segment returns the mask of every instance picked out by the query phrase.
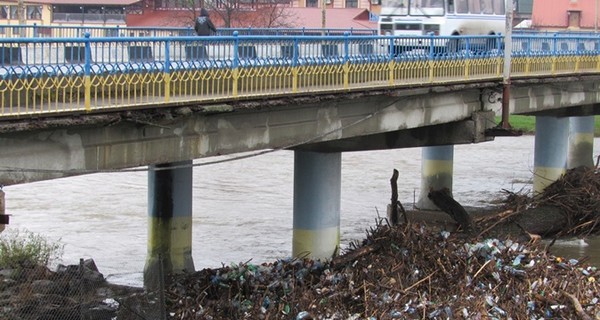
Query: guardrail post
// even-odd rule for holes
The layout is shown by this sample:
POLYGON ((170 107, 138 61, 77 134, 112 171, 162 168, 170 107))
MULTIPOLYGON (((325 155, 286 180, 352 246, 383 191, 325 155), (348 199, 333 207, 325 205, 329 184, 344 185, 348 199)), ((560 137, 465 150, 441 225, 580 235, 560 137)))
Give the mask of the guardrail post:
POLYGON ((394 38, 392 37, 390 38, 389 47, 389 54, 388 59, 389 57, 388 68, 388 81, 389 85, 393 85, 395 81, 394 78, 394 73, 395 65, 394 54, 395 50, 394 45, 394 38))
POLYGON ((576 39, 576 44, 575 53, 576 57, 575 60, 575 64, 574 71, 577 72, 579 71, 579 67, 581 59, 580 40, 578 39, 576 39))
POLYGON ((239 69, 238 71, 239 63, 239 44, 238 31, 234 31, 233 34, 234 38, 233 55, 232 82, 232 96, 238 96, 238 89, 239 69))
POLYGON ((170 60, 170 44, 171 42, 167 40, 165 43, 165 63, 164 67, 165 89, 165 102, 169 102, 170 98, 171 87, 170 66, 171 61, 170 60))
POLYGON ((349 87, 349 33, 345 31, 344 36, 344 60, 343 73, 344 71, 343 81, 344 89, 348 89, 349 87))
POLYGON ((470 77, 470 60, 471 56, 470 51, 470 38, 467 37, 465 40, 465 58, 466 56, 465 63, 465 74, 464 72, 465 79, 469 79, 470 77))
POLYGON ((435 37, 433 32, 430 32, 429 35, 430 39, 429 58, 429 82, 432 83, 434 78, 434 66, 435 42, 435 37))
POLYGON ((91 52, 90 33, 86 31, 85 36, 85 50, 84 73, 84 105, 86 111, 91 111, 91 52))
POLYGON ((526 57, 526 63, 525 74, 528 75, 530 74, 531 68, 531 60, 532 62, 531 55, 531 39, 529 38, 527 38, 527 47, 525 51, 526 57))
POLYGON ((501 57, 500 52, 504 53, 505 47, 503 49, 502 44, 502 40, 504 36, 500 33, 499 33, 497 37, 497 44, 498 52, 496 56, 496 76, 499 77, 502 75, 502 71, 503 59, 501 59, 501 57), (499 50, 502 49, 502 51, 499 50))
POLYGON ((558 34, 555 33, 553 36, 552 47, 552 57, 551 74, 554 75, 555 75, 556 71, 556 64, 557 56, 556 58, 557 50, 557 40, 558 34))
POLYGON ((596 65, 596 71, 599 71, 600 69, 600 40, 596 39, 595 43, 594 44, 594 53, 596 57, 597 62, 596 65))
POLYGON ((295 37, 294 40, 293 48, 292 67, 292 90, 293 94, 298 92, 298 88, 299 60, 299 46, 298 37, 295 37))

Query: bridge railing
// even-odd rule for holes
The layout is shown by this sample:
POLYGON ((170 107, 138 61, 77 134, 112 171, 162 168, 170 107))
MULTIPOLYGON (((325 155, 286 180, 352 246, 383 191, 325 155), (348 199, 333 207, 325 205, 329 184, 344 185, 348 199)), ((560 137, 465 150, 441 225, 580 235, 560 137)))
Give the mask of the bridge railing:
MULTIPOLYGON (((188 103, 202 103, 259 97, 268 97, 381 88, 425 86, 482 80, 500 80, 502 75, 504 43, 502 36, 462 36, 452 37, 424 36, 417 37, 357 36, 347 34, 342 36, 268 36, 162 37, 39 38, 0 39, 0 117, 30 114, 90 111, 100 111, 112 108, 144 107, 188 103)), ((563 73, 598 73, 600 64, 600 37, 553 35, 549 36, 517 35, 512 38, 512 57, 511 76, 553 75, 563 73)))
MULTIPOLYGON (((88 34, 93 38, 98 37, 166 37, 189 36, 197 36, 192 27, 144 27, 110 26, 87 25, 77 26, 49 26, 33 24, 34 25, 6 25, 0 24, 0 34, 3 38, 38 37, 71 38, 77 38, 82 37, 88 34)), ((317 28, 219 28, 216 35, 221 36, 233 35, 234 31, 241 35, 268 35, 272 36, 291 35, 301 36, 308 35, 341 35, 348 33, 351 35, 376 35, 377 30, 364 28, 365 29, 349 28, 327 28, 323 29, 317 28)))

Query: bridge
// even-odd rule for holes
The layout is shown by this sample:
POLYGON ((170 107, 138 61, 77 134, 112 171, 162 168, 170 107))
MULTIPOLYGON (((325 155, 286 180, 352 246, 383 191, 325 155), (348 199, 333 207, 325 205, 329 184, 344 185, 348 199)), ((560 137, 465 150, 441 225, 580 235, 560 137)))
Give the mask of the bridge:
MULTIPOLYGON (((192 271, 194 267, 191 255, 192 183, 193 159, 249 151, 291 149, 295 151, 293 256, 307 252, 314 258, 330 258, 339 246, 341 152, 423 146, 422 189, 452 188, 453 144, 487 142, 497 135, 510 134, 506 121, 508 114, 536 115, 536 132, 534 190, 539 191, 562 175, 567 167, 592 164, 593 115, 597 114, 600 83, 600 36, 567 34, 514 34, 507 42, 502 36, 400 37, 349 34, 240 35, 234 32, 230 35, 211 37, 173 36, 98 37, 30 38, 2 38, 0 44, 0 184, 8 185, 82 174, 148 166, 149 186, 149 240, 145 279, 147 286, 156 282, 158 266, 162 263, 168 271, 192 271), (498 127, 494 117, 502 113, 504 126, 498 127), (505 56, 504 47, 512 48, 505 56)), ((422 209, 436 209, 423 190, 417 205, 422 209)))

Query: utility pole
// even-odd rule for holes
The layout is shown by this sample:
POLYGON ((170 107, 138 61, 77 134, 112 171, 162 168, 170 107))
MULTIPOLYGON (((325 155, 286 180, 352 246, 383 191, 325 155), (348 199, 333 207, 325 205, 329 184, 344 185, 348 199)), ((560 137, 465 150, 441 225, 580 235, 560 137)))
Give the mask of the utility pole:
POLYGON ((26 31, 25 27, 26 23, 26 16, 24 0, 18 0, 17 13, 19 24, 21 26, 20 30, 20 34, 21 38, 26 36, 26 31))
POLYGON ((326 4, 327 0, 322 0, 322 28, 323 30, 326 29, 326 4))
POLYGON ((502 112, 502 116, 501 127, 504 129, 510 129, 509 118, 510 86, 511 82, 510 75, 511 62, 512 40, 513 7, 513 0, 506 0, 506 20, 505 24, 504 47, 504 55, 503 78, 502 112))

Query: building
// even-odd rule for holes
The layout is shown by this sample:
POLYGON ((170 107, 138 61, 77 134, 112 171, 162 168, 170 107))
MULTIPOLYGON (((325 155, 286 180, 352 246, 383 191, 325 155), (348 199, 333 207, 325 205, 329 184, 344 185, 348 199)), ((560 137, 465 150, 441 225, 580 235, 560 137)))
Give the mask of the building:
POLYGON ((81 25, 124 25, 127 7, 140 0, 36 0, 10 1, 0 1, 0 24, 11 25, 31 25, 35 24, 39 26, 56 25, 80 26, 81 25), (23 7, 24 15, 19 15, 19 6, 23 7))
MULTIPOLYGON (((81 26, 92 27, 191 27, 202 5, 205 5, 204 0, 197 0, 191 6, 189 1, 173 0, 0 0, 0 25, 35 25, 40 27, 35 34, 39 36, 52 36, 52 29, 44 27, 74 27, 81 26)), ((236 0, 215 1, 205 7, 211 12, 212 21, 219 27, 252 28, 285 27, 305 28, 322 28, 322 9, 324 4, 326 11, 326 28, 376 28, 372 14, 374 7, 369 0, 278 0, 274 1, 236 0)), ((18 35, 21 31, 17 28, 0 28, 0 35, 7 36, 18 35)))
POLYGON ((513 24, 516 25, 524 21, 531 21, 533 5, 534 0, 515 0, 514 2, 515 8, 514 6, 513 24))
POLYGON ((598 0, 536 0, 533 2, 532 19, 531 27, 534 29, 548 31, 562 31, 566 30, 577 31, 596 31, 598 28, 598 0))

